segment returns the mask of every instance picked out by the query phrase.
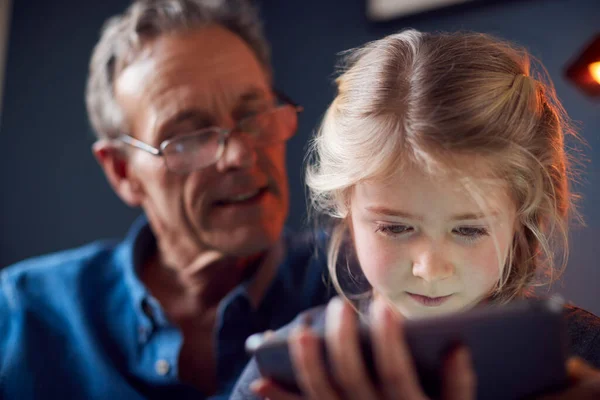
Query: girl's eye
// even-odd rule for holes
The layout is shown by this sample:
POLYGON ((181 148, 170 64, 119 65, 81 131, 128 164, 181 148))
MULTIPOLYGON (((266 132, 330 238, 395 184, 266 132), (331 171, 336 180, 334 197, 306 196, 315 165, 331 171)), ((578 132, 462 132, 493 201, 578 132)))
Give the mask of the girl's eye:
POLYGON ((466 226, 464 227, 460 227, 453 229, 453 233, 465 239, 473 241, 485 236, 490 235, 487 229, 483 227, 470 227, 466 226))
POLYGON ((375 232, 380 232, 385 235, 390 236, 395 236, 413 232, 415 228, 405 225, 389 225, 379 224, 375 232))

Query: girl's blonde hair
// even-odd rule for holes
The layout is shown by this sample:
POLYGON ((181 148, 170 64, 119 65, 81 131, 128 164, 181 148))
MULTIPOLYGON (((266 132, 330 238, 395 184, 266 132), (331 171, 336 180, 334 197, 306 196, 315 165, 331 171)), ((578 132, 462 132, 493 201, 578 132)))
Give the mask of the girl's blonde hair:
POLYGON ((462 155, 480 158, 507 184, 517 209, 516 232, 493 297, 499 301, 507 301, 524 293, 533 283, 540 270, 551 273, 557 267, 552 249, 556 240, 562 250, 561 271, 566 262, 568 241, 568 220, 573 211, 570 184, 570 168, 565 149, 564 136, 574 133, 546 75, 532 72, 531 58, 525 50, 485 34, 473 33, 423 33, 413 30, 406 30, 346 52, 337 84, 338 93, 325 115, 320 128, 311 145, 306 177, 312 209, 333 219, 334 225, 328 251, 328 264, 333 282, 340 293, 344 294, 337 271, 338 259, 348 235, 349 200, 351 190, 359 182, 392 173, 408 163, 415 164, 429 172, 465 169, 452 161, 462 155))

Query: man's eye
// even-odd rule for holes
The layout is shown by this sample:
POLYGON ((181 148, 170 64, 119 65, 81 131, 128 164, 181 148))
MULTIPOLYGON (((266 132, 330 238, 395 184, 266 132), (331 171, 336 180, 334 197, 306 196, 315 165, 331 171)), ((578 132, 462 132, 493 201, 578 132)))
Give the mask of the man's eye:
POLYGON ((380 232, 385 235, 390 236, 395 236, 404 234, 409 233, 414 231, 414 228, 406 225, 395 225, 379 224, 375 232, 380 232))
POLYGON ((249 111, 251 112, 247 112, 241 115, 240 120, 246 120, 254 118, 257 115, 261 113, 258 111, 249 111))
POLYGON ((237 119, 238 126, 243 129, 246 128, 250 128, 256 125, 258 120, 260 120, 262 113, 258 111, 254 112, 252 112, 244 113, 241 117, 237 119))
POLYGON ((252 119, 257 116, 261 114, 269 109, 270 108, 265 105, 261 105, 259 106, 250 108, 234 113, 234 118, 238 121, 242 121, 250 119, 252 119))
POLYGON ((185 144, 180 142, 174 142, 172 145, 173 151, 177 153, 181 153, 185 151, 186 149, 185 144))

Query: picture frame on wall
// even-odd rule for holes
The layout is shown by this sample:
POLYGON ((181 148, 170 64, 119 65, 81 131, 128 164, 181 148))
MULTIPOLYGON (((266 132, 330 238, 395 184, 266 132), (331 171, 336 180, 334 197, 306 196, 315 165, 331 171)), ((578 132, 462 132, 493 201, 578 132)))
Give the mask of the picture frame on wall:
POLYGON ((12 9, 12 4, 11 0, 0 0, 0 127, 2 119, 3 94, 5 82, 5 77, 6 63, 8 48, 8 40, 12 9))
POLYGON ((375 22, 391 20, 434 10, 466 3, 474 2, 478 0, 367 0, 367 16, 370 20, 375 22))

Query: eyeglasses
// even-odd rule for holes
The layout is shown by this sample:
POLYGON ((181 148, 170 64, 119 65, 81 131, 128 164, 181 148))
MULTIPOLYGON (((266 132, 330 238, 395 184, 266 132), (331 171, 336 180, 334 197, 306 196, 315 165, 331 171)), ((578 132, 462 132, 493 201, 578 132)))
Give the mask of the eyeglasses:
POLYGON ((287 141, 296 133, 298 115, 304 108, 296 104, 284 95, 280 93, 276 93, 277 104, 266 110, 239 120, 233 129, 225 129, 217 127, 206 128, 163 141, 157 148, 126 134, 120 135, 117 140, 156 156, 163 158, 166 166, 171 172, 186 173, 205 168, 217 162, 224 153, 227 141, 234 132, 240 132, 248 135, 251 139, 253 145, 257 147, 273 145, 287 141))

